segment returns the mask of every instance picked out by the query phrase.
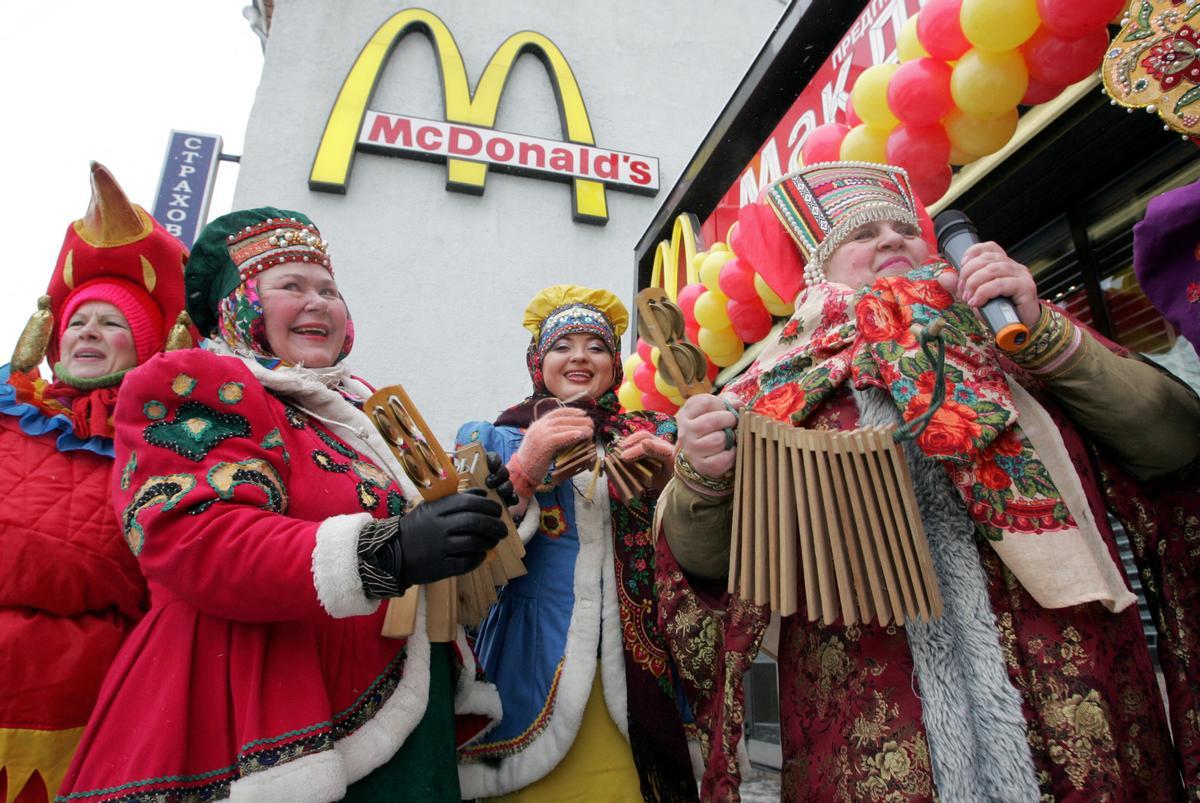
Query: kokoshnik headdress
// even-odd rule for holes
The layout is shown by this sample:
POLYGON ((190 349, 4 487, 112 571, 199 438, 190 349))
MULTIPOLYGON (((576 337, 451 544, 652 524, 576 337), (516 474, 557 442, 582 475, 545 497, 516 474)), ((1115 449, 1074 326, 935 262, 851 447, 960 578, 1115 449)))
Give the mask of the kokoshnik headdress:
POLYGON ((830 162, 815 164, 789 174, 770 185, 765 194, 766 201, 795 243, 805 264, 804 277, 808 284, 824 280, 823 268, 829 258, 857 228, 867 223, 883 221, 902 222, 920 228, 913 191, 904 169, 887 165, 855 162, 830 162))

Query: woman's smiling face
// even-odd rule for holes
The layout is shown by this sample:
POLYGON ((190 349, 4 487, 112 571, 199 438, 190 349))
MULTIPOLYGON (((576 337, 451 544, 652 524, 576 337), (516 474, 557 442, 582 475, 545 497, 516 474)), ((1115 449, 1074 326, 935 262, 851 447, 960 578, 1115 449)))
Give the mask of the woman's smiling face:
POLYGON ((594 335, 582 333, 571 333, 556 340, 544 357, 542 365, 543 376, 547 389, 557 398, 564 401, 570 401, 585 395, 595 400, 612 387, 614 376, 614 357, 602 339, 594 335))
POLYGON ((137 355, 132 332, 126 318, 115 305, 103 301, 89 301, 80 305, 71 316, 61 336, 60 352, 68 374, 78 378, 97 378, 130 368, 137 364, 137 355))
POLYGON ((274 355, 289 362, 313 368, 329 367, 334 364, 344 344, 348 317, 347 307, 329 270, 317 264, 295 262, 279 265, 262 272, 258 278, 258 290, 262 305, 266 337, 274 355))

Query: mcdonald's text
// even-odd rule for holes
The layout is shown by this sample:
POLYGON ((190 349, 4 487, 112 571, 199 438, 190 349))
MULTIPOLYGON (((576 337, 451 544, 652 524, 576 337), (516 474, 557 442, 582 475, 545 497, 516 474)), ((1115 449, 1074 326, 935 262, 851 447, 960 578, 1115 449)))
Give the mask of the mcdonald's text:
POLYGON ((614 189, 651 194, 658 192, 658 159, 589 145, 536 137, 463 124, 412 117, 369 110, 365 116, 358 142, 360 149, 441 161, 452 158, 481 162, 509 172, 538 174, 547 177, 568 180, 577 178, 599 180, 614 189))

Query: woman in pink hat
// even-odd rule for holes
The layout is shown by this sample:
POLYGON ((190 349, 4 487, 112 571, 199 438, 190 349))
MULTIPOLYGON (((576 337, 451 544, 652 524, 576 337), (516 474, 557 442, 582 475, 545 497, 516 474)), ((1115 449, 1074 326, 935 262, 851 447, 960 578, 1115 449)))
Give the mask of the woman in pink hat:
MULTIPOLYGON (((184 301, 182 269, 187 250, 140 208, 130 203, 105 167, 92 163, 92 201, 84 217, 70 225, 47 293, 20 341, 11 363, 0 368, 0 488, 8 501, 0 514, 0 649, 5 668, 0 705, 0 783, 9 799, 30 803, 54 798, 95 701, 100 684, 120 644, 145 611, 146 584, 111 512, 110 478, 113 464, 113 410, 126 372, 165 348, 184 301), (53 381, 43 380, 36 369, 45 353, 53 370, 53 381)), ((182 325, 174 334, 180 346, 191 346, 191 337, 182 325)))

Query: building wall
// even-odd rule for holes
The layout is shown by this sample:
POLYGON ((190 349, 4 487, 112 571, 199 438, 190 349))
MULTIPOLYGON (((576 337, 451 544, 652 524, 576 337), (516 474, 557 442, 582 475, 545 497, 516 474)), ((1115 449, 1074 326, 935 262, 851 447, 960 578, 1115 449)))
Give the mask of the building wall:
MULTIPOLYGON (((335 271, 354 318, 358 337, 351 365, 374 385, 402 382, 439 436, 448 439, 463 420, 488 419, 529 392, 522 313, 533 293, 549 284, 565 282, 610 288, 630 305, 635 291, 632 248, 785 8, 774 0, 751 0, 743 3, 605 0, 587 4, 545 0, 491 0, 485 3, 432 0, 421 5, 444 20, 460 48, 472 88, 498 45, 515 31, 532 30, 546 35, 564 53, 580 85, 598 146, 660 158, 660 194, 654 198, 608 190, 608 225, 596 226, 572 221, 571 185, 491 171, 481 196, 445 191, 446 165, 366 153, 357 153, 346 195, 309 191, 307 176, 331 106, 361 47, 385 20, 408 5, 380 0, 331 3, 320 0, 278 0, 267 45, 265 65, 246 136, 234 206, 276 205, 309 213, 329 240, 335 271)), ((401 41, 379 80, 369 109, 442 120, 442 97, 433 50, 425 36, 410 34, 401 41)), ((563 137, 553 90, 539 59, 524 54, 513 68, 497 114, 496 129, 556 139, 563 137)))

